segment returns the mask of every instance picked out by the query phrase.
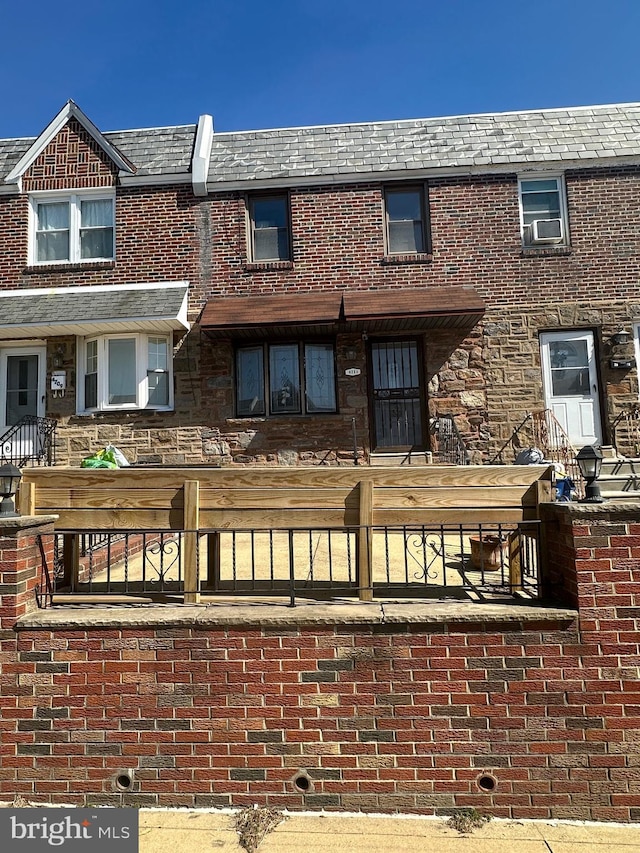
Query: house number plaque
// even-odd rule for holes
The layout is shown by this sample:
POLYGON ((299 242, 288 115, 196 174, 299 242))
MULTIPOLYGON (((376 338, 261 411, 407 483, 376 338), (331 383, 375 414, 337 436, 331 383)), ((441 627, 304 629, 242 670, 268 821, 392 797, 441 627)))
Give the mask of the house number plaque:
POLYGON ((348 376, 353 377, 358 376, 361 374, 361 370, 362 369, 353 367, 354 368, 349 368, 345 370, 345 375, 348 376))

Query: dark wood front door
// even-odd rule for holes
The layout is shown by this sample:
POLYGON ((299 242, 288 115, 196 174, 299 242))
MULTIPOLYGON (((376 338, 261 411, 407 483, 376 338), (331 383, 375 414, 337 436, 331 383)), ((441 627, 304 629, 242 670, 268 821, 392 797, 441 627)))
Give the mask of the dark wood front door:
POLYGON ((420 348, 418 340, 372 342, 370 346, 370 375, 372 406, 372 442, 374 450, 391 449, 425 449, 424 424, 424 403, 420 348))

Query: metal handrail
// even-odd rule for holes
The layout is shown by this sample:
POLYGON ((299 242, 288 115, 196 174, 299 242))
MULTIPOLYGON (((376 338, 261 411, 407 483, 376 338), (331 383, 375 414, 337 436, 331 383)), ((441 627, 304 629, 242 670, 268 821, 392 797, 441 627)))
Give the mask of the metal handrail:
POLYGON ((26 415, 13 425, 0 436, 0 457, 2 462, 9 462, 20 468, 25 467, 27 463, 53 465, 55 461, 55 436, 57 425, 57 420, 50 418, 45 418, 32 415, 26 415), (26 452, 21 445, 26 441, 30 444, 31 450, 26 452), (17 438, 17 442, 12 441, 17 438))
POLYGON ((469 454, 454 419, 453 415, 440 415, 432 419, 431 427, 433 454, 437 462, 464 465, 469 465, 469 454))

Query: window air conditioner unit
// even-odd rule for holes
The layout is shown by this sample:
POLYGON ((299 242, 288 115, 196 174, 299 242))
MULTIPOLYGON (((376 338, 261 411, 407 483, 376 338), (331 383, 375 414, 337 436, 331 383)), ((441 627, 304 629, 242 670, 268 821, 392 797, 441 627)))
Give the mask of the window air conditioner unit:
POLYGON ((531 224, 531 243, 536 244, 559 243, 563 241, 563 224, 561 219, 545 219, 543 220, 534 220, 531 224))

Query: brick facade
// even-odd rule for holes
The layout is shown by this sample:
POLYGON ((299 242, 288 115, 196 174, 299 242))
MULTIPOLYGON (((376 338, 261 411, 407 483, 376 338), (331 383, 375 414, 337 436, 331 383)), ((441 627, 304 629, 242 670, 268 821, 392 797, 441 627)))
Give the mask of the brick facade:
MULTIPOLYGON (((612 334, 640 317, 640 170, 634 164, 565 171, 571 246, 523 249, 520 236, 517 173, 432 177, 427 184, 432 251, 418 256, 385 256, 382 181, 289 187, 292 261, 263 264, 248 262, 246 195, 217 188, 207 197, 195 198, 190 184, 123 185, 112 162, 76 120, 69 121, 25 173, 20 195, 0 194, 0 288, 9 289, 189 280, 189 316, 194 325, 189 335, 174 335, 176 408, 173 413, 105 413, 75 416, 75 339, 48 339, 49 371, 62 346, 68 385, 66 398, 48 398, 46 413, 59 420, 58 462, 75 465, 108 435, 125 446, 132 461, 262 464, 349 464, 354 452, 353 423, 355 417, 356 453, 365 460, 372 448, 367 347, 360 334, 334 334, 339 411, 332 415, 236 418, 234 395, 233 340, 202 336, 196 319, 209 298, 264 294, 279 295, 295 304, 296 295, 326 291, 370 291, 472 286, 488 306, 481 322, 466 330, 442 323, 431 331, 383 332, 384 338, 417 337, 423 354, 425 410, 430 417, 452 413, 475 462, 487 461, 529 412, 544 407, 539 335, 544 330, 590 330, 595 336, 604 444, 616 439, 620 452, 635 454, 638 441, 624 424, 614 437, 611 426, 624 408, 638 399, 637 369, 611 369, 612 334), (64 266, 27 266, 28 191, 116 185, 116 260, 64 266), (345 369, 360 368, 360 377, 346 377, 345 369), (356 360, 345 356, 355 348, 356 360)), ((302 339, 293 328, 290 340, 302 339)))

